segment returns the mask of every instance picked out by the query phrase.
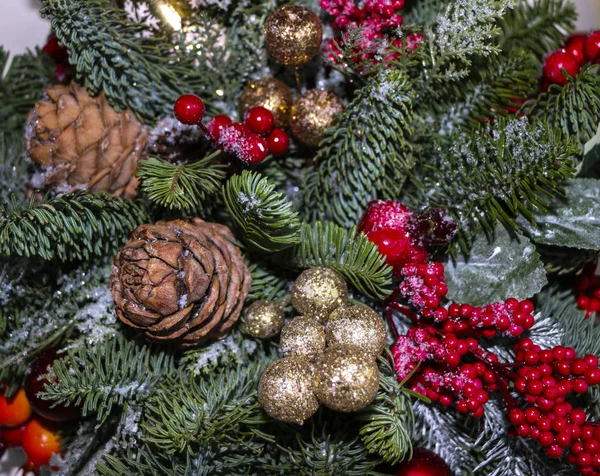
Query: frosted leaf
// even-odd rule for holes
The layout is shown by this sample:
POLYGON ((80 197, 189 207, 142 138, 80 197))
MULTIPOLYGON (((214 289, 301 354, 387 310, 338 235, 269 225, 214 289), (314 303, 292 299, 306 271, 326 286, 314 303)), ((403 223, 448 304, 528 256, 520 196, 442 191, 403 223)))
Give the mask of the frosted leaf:
POLYGON ((497 226, 491 243, 484 235, 479 235, 475 240, 467 262, 462 256, 455 262, 447 263, 445 276, 448 287, 448 298, 455 301, 475 305, 481 305, 501 301, 511 297, 521 300, 529 298, 541 290, 547 281, 543 265, 532 243, 525 237, 512 238, 503 226, 497 226))

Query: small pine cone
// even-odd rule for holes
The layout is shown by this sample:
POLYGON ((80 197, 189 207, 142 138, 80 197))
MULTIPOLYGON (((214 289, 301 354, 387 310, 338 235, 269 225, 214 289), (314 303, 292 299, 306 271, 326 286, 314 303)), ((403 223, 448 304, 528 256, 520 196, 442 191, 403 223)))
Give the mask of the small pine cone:
POLYGON ((176 118, 164 118, 158 122, 154 128, 150 131, 148 139, 148 153, 151 155, 156 155, 163 159, 173 163, 186 163, 193 162, 203 157, 208 150, 210 144, 201 129, 195 125, 188 125, 180 123, 176 118))
POLYGON ((185 220, 160 221, 152 225, 142 225, 133 232, 131 238, 116 256, 111 277, 111 289, 120 321, 143 332, 148 340, 175 343, 183 347, 191 347, 205 341, 221 339, 226 336, 239 316, 251 285, 251 276, 244 262, 239 248, 232 243, 234 238, 230 230, 222 225, 194 218, 185 220))
POLYGON ((46 89, 46 98, 36 104, 28 117, 25 141, 25 149, 29 157, 42 166, 45 172, 45 184, 55 186, 60 192, 69 192, 82 189, 93 191, 104 191, 116 196, 135 198, 138 180, 135 176, 139 159, 145 149, 147 138, 147 130, 128 109, 118 114, 108 103, 103 93, 93 99, 84 88, 72 82, 70 85, 55 85, 46 89))

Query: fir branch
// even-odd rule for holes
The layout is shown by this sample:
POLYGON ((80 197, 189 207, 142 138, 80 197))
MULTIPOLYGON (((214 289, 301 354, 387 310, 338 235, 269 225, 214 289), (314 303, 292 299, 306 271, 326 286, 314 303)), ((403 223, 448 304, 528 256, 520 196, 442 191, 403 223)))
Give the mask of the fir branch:
POLYGON ((516 49, 526 49, 533 52, 541 62, 548 53, 561 47, 564 42, 564 34, 573 31, 577 17, 576 7, 571 0, 537 0, 531 1, 519 0, 515 8, 507 12, 500 22, 502 32, 498 39, 498 44, 507 55, 516 49))
POLYGON ((299 245, 291 251, 293 263, 302 268, 307 268, 317 266, 325 266, 337 271, 363 295, 374 298, 383 299, 391 293, 392 282, 391 267, 385 264, 385 258, 377 251, 377 246, 368 240, 364 234, 357 232, 355 227, 347 230, 331 223, 325 224, 318 222, 311 225, 304 225, 301 229, 299 245))
POLYGON ((588 65, 583 67, 579 73, 564 86, 551 85, 547 92, 542 94, 535 100, 524 105, 525 110, 531 109, 534 115, 550 126, 560 130, 565 137, 576 137, 582 146, 596 134, 600 115, 600 77, 598 73, 598 67, 594 65, 588 65))
POLYGON ((70 63, 75 67, 78 77, 82 79, 89 93, 95 95, 104 92, 110 103, 118 109, 131 109, 139 118, 149 125, 170 112, 173 104, 180 95, 192 91, 198 91, 207 86, 205 77, 194 71, 193 57, 181 58, 175 62, 170 52, 172 47, 166 39, 158 37, 146 38, 141 35, 143 27, 127 19, 123 11, 112 7, 109 0, 43 0, 42 15, 51 21, 52 28, 61 43, 68 48, 70 63))
POLYGON ((19 205, 14 198, 7 204, 0 204, 0 255, 11 256, 38 256, 46 260, 57 259, 64 261, 88 259, 92 255, 111 255, 120 245, 129 232, 147 219, 147 212, 137 203, 116 198, 104 193, 77 192, 55 197, 36 202, 33 197, 26 205, 19 205))
POLYGON ((80 347, 69 350, 68 356, 55 361, 49 374, 50 385, 46 385, 39 397, 59 403, 81 407, 83 416, 94 413, 99 421, 103 421, 111 414, 113 407, 119 407, 125 404, 129 399, 142 400, 147 396, 160 378, 174 371, 174 357, 166 351, 156 351, 147 345, 143 345, 118 335, 99 346, 93 347, 80 347))
POLYGON ((281 277, 263 263, 253 262, 249 267, 252 277, 252 285, 247 298, 249 301, 264 300, 276 301, 284 299, 289 293, 290 284, 294 278, 292 275, 289 280, 281 277))
POLYGON ((275 186, 259 174, 244 170, 240 175, 235 175, 230 178, 223 189, 223 197, 229 213, 238 232, 237 234, 251 252, 270 253, 283 250, 299 242, 299 230, 300 224, 297 213, 292 210, 292 204, 286 196, 275 191, 275 186))
POLYGON ((142 189, 148 194, 148 198, 162 206, 174 209, 187 210, 201 206, 209 196, 214 194, 218 191, 221 182, 225 177, 224 166, 212 163, 215 158, 220 155, 220 151, 215 151, 199 161, 187 164, 177 165, 156 157, 140 161, 137 176, 142 180, 142 189))
POLYGON ((414 163, 405 160, 403 148, 407 145, 406 138, 411 133, 413 89, 405 73, 399 70, 380 71, 365 87, 358 91, 355 98, 342 115, 337 126, 323 141, 315 159, 318 164, 307 176, 303 194, 304 214, 312 221, 327 218, 347 228, 357 223, 368 203, 384 190, 386 183, 386 169, 395 169, 397 181, 401 184, 414 163))

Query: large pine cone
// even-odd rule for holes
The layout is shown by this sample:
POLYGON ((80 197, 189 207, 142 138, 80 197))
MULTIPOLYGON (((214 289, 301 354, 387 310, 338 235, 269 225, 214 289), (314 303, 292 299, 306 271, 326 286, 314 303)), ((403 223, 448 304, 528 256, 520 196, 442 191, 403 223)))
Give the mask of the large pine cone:
POLYGON ((117 255, 114 261, 111 279, 111 291, 117 307, 117 313, 122 322, 143 332, 150 341, 176 342, 183 347, 194 346, 204 341, 220 339, 227 335, 239 316, 251 285, 251 276, 242 258, 239 248, 232 243, 233 236, 230 230, 225 226, 195 218, 186 220, 160 221, 153 225, 142 225, 133 232, 131 238, 117 255))
POLYGON ((45 183, 56 187, 59 191, 70 192, 76 190, 104 191, 116 196, 131 198, 135 197, 138 180, 135 176, 139 159, 145 149, 147 137, 146 129, 129 110, 118 113, 110 106, 103 93, 95 99, 82 87, 72 82, 70 85, 54 85, 45 90, 47 97, 36 105, 29 115, 26 132, 25 145, 28 156, 46 170, 45 183))

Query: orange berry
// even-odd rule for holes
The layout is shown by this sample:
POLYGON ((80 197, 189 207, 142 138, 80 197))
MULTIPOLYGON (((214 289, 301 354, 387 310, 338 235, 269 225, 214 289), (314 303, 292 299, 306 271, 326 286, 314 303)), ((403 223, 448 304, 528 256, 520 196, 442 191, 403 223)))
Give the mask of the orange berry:
POLYGON ((50 422, 45 421, 36 417, 29 422, 26 427, 24 432, 22 446, 28 458, 26 465, 27 469, 34 469, 49 464, 53 453, 61 453, 60 443, 61 437, 55 430, 55 425, 50 422))
POLYGON ((7 399, 4 395, 0 395, 0 426, 11 427, 17 427, 28 421, 32 414, 32 408, 26 396, 24 389, 20 388, 17 392, 11 399, 7 399))

